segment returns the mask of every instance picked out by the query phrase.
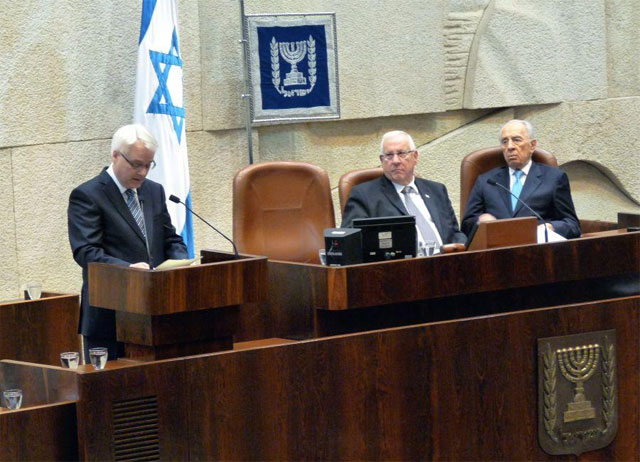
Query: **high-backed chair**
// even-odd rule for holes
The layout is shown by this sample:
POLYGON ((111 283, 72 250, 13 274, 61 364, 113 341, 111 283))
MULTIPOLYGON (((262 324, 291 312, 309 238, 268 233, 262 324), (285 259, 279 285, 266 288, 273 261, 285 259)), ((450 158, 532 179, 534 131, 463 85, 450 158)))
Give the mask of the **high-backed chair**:
POLYGON ((335 219, 328 175, 322 168, 307 163, 295 162, 266 162, 248 166, 236 173, 233 182, 233 232, 234 240, 240 252, 267 256, 273 259, 300 262, 319 263, 318 249, 324 248, 323 229, 335 227, 335 219))
POLYGON ((361 169, 348 172, 341 176, 338 187, 339 191, 339 197, 341 213, 344 213, 344 207, 350 194, 350 190, 355 186, 359 184, 382 176, 383 172, 381 166, 376 168, 361 169))
MULTIPOLYGON (((504 158, 501 147, 498 146, 474 151, 464 157, 461 163, 460 178, 460 217, 464 216, 467 201, 478 176, 492 169, 506 164, 504 158)), ((556 157, 551 153, 540 148, 535 148, 532 157, 533 161, 539 163, 557 167, 558 165, 556 157)))

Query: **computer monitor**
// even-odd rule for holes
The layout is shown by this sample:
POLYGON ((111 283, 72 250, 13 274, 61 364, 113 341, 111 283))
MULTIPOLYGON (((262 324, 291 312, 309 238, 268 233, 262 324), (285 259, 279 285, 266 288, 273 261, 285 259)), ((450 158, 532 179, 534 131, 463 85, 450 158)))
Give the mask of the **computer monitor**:
POLYGON ((362 236, 363 262, 371 262, 416 257, 417 241, 417 237, 414 216, 394 216, 392 217, 383 217, 354 219, 352 223, 352 227, 361 229, 362 236))

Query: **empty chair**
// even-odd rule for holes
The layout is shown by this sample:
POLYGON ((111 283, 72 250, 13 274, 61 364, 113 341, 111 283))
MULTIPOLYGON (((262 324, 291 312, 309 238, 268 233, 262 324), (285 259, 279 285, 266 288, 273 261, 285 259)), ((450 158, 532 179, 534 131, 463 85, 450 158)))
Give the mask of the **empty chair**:
POLYGON ((237 172, 233 181, 233 235, 239 252, 267 256, 272 259, 289 261, 319 263, 318 249, 324 248, 323 232, 325 228, 335 227, 335 219, 328 175, 322 168, 306 162, 268 162, 251 165, 237 172))

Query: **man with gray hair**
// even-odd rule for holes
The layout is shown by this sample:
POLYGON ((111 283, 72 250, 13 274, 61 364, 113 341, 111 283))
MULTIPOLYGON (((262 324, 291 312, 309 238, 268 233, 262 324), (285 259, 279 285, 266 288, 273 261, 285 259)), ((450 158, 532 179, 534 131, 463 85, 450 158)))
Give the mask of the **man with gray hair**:
MULTIPOLYGON (((533 162, 532 156, 537 144, 531 124, 527 121, 514 119, 504 125, 500 133, 500 142, 506 165, 494 169, 479 176, 470 194, 462 221, 462 231, 469 234, 477 222, 534 215, 508 192, 509 190, 539 214, 546 222, 548 228, 566 238, 580 237, 581 230, 572 199, 568 177, 562 170, 546 165, 533 162), (495 185, 503 185, 503 189, 495 185)), ((540 222, 539 226, 546 226, 540 222)))
POLYGON ((97 176, 74 189, 70 196, 68 210, 68 227, 69 239, 74 258, 83 270, 83 280, 79 332, 84 336, 85 358, 90 347, 108 347, 110 360, 117 358, 115 315, 113 311, 89 305, 88 288, 88 266, 92 261, 147 269, 158 265, 168 258, 178 259, 187 258, 187 250, 181 236, 177 235, 173 226, 166 206, 164 188, 159 184, 145 178, 155 165, 154 156, 158 144, 151 133, 140 124, 122 126, 113 136, 111 147, 111 165, 97 176))
POLYGON ((344 209, 342 227, 351 227, 353 219, 406 215, 416 216, 416 223, 419 254, 426 255, 425 250, 432 247, 437 254, 441 246, 450 243, 464 243, 467 237, 460 232, 457 220, 449 199, 446 187, 443 184, 413 176, 418 160, 418 153, 412 137, 403 131, 392 131, 382 135, 380 160, 384 174, 379 178, 355 186, 351 191, 344 209))

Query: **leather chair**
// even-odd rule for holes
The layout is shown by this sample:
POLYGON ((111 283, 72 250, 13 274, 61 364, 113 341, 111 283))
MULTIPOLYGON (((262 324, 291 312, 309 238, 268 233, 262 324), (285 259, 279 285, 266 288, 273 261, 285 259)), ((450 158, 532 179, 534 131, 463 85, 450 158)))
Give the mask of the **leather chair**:
POLYGON ((336 227, 328 173, 320 167, 306 163, 296 162, 266 162, 248 166, 236 173, 233 182, 233 232, 234 240, 240 252, 267 256, 272 259, 298 262, 319 263, 318 249, 324 248, 324 228, 336 227))
MULTIPOLYGON (((471 191, 479 175, 499 166, 505 165, 502 149, 498 147, 487 148, 474 151, 464 157, 461 163, 460 178, 460 217, 463 217, 468 199, 471 191)), ((533 153, 532 158, 534 162, 545 164, 555 167, 559 166, 556 157, 551 153, 540 148, 536 148, 533 153)))
POLYGON ((338 187, 339 193, 339 198, 341 214, 344 212, 344 207, 350 194, 350 190, 355 186, 359 184, 382 176, 383 172, 381 166, 376 168, 364 169, 355 170, 348 172, 341 176, 338 187))

